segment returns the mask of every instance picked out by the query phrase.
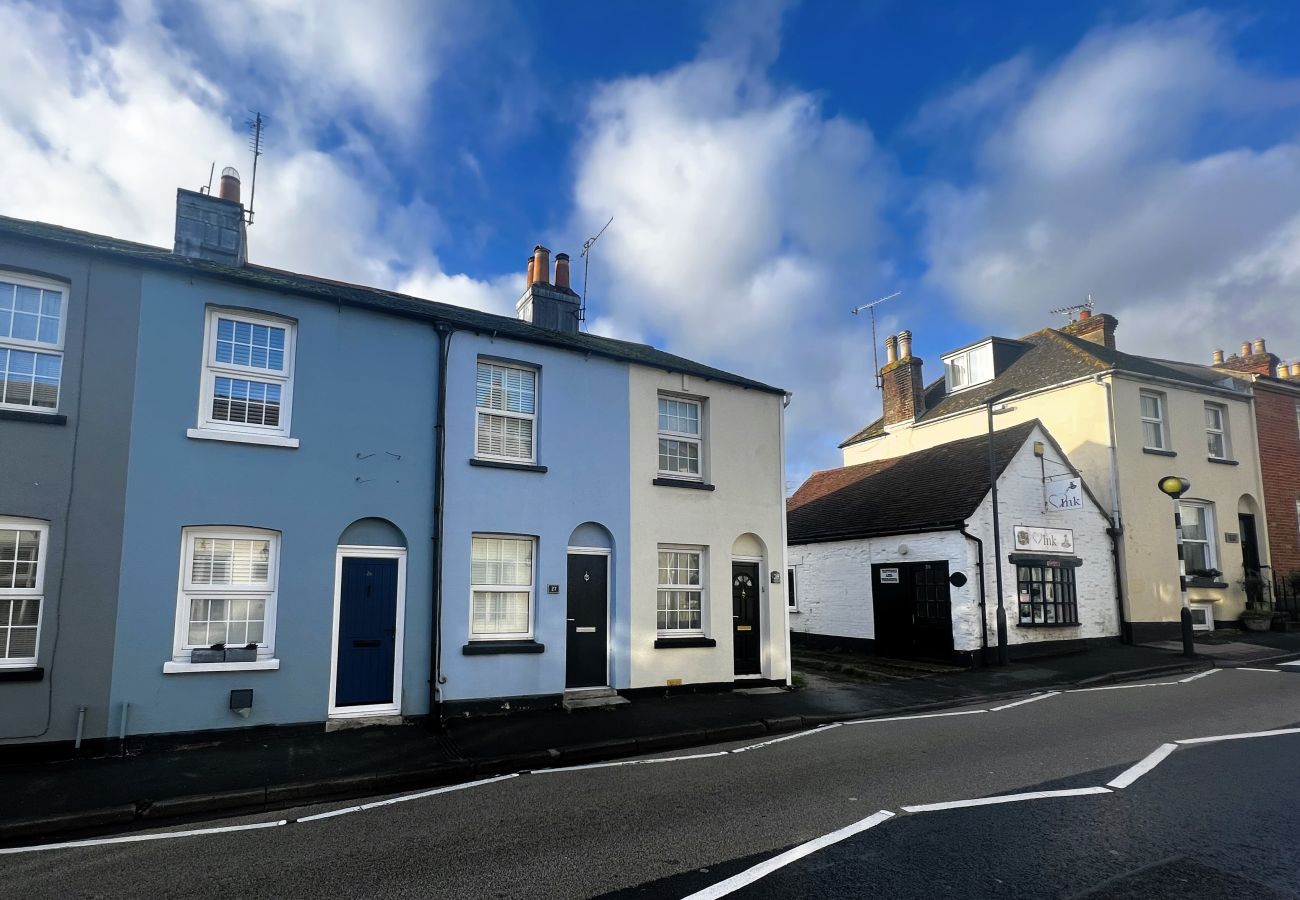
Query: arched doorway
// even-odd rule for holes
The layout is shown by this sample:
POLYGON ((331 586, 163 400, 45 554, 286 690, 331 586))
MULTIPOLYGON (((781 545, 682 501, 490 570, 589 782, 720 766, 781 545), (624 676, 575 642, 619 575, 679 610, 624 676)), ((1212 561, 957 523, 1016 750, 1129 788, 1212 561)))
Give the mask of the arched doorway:
POLYGON ((733 610, 732 614, 734 674, 737 678, 762 676, 763 629, 763 577, 766 549, 761 539, 755 534, 747 533, 739 536, 732 545, 732 588, 733 610))
POLYGON ((402 671, 407 542, 400 528, 383 518, 364 518, 351 523, 342 533, 337 544, 329 715, 335 718, 399 715, 401 711, 402 671))
POLYGON ((566 660, 566 690, 601 689, 610 686, 609 661, 610 593, 613 541, 611 533, 599 523, 586 522, 574 529, 569 539, 567 561, 566 660))

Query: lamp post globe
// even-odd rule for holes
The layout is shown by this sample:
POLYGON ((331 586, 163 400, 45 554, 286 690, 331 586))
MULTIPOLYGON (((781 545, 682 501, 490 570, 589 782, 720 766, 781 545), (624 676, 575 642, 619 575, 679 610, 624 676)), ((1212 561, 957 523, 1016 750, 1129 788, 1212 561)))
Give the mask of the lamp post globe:
POLYGON ((1190 489, 1190 482, 1188 479, 1178 476, 1169 475, 1162 478, 1158 481, 1158 488, 1164 493, 1174 499, 1177 500, 1190 489))

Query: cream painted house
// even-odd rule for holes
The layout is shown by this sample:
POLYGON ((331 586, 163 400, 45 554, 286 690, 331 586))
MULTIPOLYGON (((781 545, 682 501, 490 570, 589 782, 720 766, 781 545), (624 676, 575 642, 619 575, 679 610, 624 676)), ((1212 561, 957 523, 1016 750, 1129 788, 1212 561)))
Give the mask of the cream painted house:
POLYGON ((1160 476, 1175 474, 1191 480, 1183 511, 1189 570, 1199 573, 1189 578, 1189 598, 1198 628, 1237 619, 1245 605, 1243 558, 1253 552, 1267 565, 1268 549, 1261 499, 1263 494, 1250 385, 1210 370, 1120 352, 1115 347, 1116 320, 1108 315, 1085 316, 1063 329, 1045 329, 1018 340, 990 338, 942 355, 943 376, 922 387, 920 360, 910 354, 910 333, 887 342, 887 364, 882 370, 885 414, 842 443, 844 465, 896 457, 988 431, 987 401, 995 397, 996 428, 1036 419, 1044 423, 1097 495, 1117 526, 1123 611, 1131 634, 1138 641, 1177 636, 1181 602, 1171 502, 1155 487, 1160 476))
POLYGON ((784 399, 781 395, 642 365, 630 368, 631 572, 631 688, 764 680, 789 683, 788 619, 784 585, 785 539, 783 463, 784 399))

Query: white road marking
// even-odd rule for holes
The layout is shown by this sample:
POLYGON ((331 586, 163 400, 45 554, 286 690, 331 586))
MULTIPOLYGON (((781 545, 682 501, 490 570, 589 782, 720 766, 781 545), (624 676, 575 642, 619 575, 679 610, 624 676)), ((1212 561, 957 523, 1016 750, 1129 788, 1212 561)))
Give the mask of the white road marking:
POLYGON ((1014 702, 991 708, 989 712, 995 712, 1004 710, 1045 699, 1058 695, 1062 692, 1056 691, 1051 691, 1046 693, 1040 694, 1014 702))
POLYGON ((1185 684, 1208 676, 1220 671, 1218 668, 1212 668, 1190 676, 1186 678, 1180 679, 1178 683, 1185 684))
POLYGON ((569 772, 605 768, 652 764, 711 758, 729 755, 731 751, 717 751, 708 753, 694 754, 663 758, 622 760, 587 764, 563 767, 529 770, 528 774, 533 775, 569 772))
POLYGON ((787 735, 766 741, 731 750, 730 753, 737 754, 752 750, 763 748, 771 745, 795 739, 817 734, 839 727, 840 723, 832 723, 809 730, 787 735))
POLYGON ((518 772, 467 783, 447 786, 416 793, 358 805, 298 818, 292 821, 296 823, 311 822, 376 808, 424 798, 441 794, 463 790, 518 777, 518 772))
POLYGON ((1300 734, 1300 728, 1286 728, 1257 732, 1201 737, 1175 741, 1180 745, 1196 744, 1282 735, 1293 734, 1300 734))
POLYGON ((906 812, 915 813, 1018 802, 1041 799, 1111 793, 1111 789, 1106 787, 1087 787, 1085 788, 1032 792, 973 799, 906 806, 900 807, 906 812))
POLYGON ((1239 667, 1233 667, 1240 671, 1261 672, 1268 673, 1281 673, 1282 670, 1278 669, 1258 668, 1241 666, 1239 667))
POLYGON ((1279 665, 1286 666, 1300 666, 1300 660, 1293 660, 1295 661, 1284 662, 1279 665))
POLYGON ((1126 788, 1153 769, 1179 746, 1174 743, 1164 743, 1142 760, 1122 773, 1113 780, 1107 783, 1109 787, 1117 789, 1126 788))
POLYGON ((872 828, 896 815, 888 810, 882 810, 862 820, 786 851, 747 870, 688 896, 685 900, 716 900, 750 884, 789 864, 829 846, 872 828))
POLYGON ((888 722, 905 721, 943 717, 959 716, 984 713, 989 711, 984 709, 970 710, 891 717, 856 720, 840 723, 844 725, 851 725, 872 724, 888 722))
POLYGON ((278 821, 197 829, 175 832, 154 833, 106 838, 100 838, 12 848, 0 848, 0 854, 16 854, 58 849, 85 847, 140 842, 205 835, 220 833, 272 828, 287 825, 287 820, 278 821))
POLYGON ((1157 683, 1148 683, 1134 684, 1114 685, 1067 690, 1066 693, 1083 692, 1103 691, 1160 686, 1170 686, 1178 684, 1180 682, 1161 682, 1157 683))

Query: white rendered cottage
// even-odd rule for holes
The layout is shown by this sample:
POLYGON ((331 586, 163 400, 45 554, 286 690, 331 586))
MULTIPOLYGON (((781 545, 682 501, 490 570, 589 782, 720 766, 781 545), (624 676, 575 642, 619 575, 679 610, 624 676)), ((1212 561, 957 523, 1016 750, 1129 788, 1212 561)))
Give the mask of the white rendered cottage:
MULTIPOLYGON (((982 650, 997 647, 995 559, 988 435, 936 446, 909 455, 814 473, 787 503, 792 641, 800 643, 856 649, 881 655, 974 662, 982 650)), ((1110 520, 1049 432, 1036 419, 992 434, 993 466, 997 478, 1003 592, 1011 657, 1023 657, 1116 638, 1120 629, 1110 520)))

